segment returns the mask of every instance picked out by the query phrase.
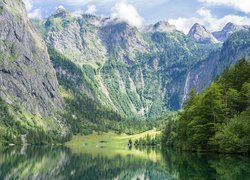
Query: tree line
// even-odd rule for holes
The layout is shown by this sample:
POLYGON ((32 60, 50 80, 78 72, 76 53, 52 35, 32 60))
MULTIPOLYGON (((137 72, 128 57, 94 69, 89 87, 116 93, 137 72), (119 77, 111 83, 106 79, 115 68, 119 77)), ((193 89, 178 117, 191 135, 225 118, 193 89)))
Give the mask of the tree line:
POLYGON ((162 140, 164 146, 173 146, 184 150, 205 151, 210 151, 234 153, 250 153, 250 64, 249 60, 243 59, 235 65, 230 67, 213 83, 202 92, 200 94, 193 90, 190 92, 189 97, 185 104, 185 108, 179 112, 178 116, 176 119, 168 121, 164 130, 162 140))

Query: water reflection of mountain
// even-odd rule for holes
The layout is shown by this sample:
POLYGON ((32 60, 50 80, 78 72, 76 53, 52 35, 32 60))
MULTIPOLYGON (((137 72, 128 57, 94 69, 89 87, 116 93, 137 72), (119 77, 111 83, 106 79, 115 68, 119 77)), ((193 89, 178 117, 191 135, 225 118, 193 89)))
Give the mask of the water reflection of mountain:
MULTIPOLYGON (((162 153, 155 149, 142 150, 147 154, 150 153, 155 153, 160 154, 159 158, 155 161, 144 157, 129 153, 127 155, 116 153, 111 156, 97 152, 99 154, 83 153, 74 153, 69 149, 65 147, 29 147, 25 149, 20 149, 16 148, 1 150, 0 153, 0 179, 84 179, 95 179, 99 180, 106 179, 174 179, 249 179, 250 175, 250 161, 248 157, 240 156, 206 155, 200 155, 189 153, 180 153, 172 151, 166 151, 162 153)), ((110 150, 110 154, 113 154, 112 150, 110 150)))

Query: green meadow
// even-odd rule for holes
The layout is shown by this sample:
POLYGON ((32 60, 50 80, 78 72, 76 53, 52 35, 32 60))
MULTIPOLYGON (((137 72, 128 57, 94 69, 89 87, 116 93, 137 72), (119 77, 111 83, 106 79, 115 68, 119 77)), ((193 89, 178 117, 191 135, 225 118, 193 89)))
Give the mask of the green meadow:
POLYGON ((142 133, 133 135, 121 134, 120 135, 113 132, 111 132, 99 134, 96 132, 90 135, 77 135, 73 136, 72 140, 67 143, 66 146, 70 148, 74 153, 89 153, 98 155, 99 153, 104 154, 108 156, 112 156, 117 154, 124 155, 134 155, 153 159, 155 160, 160 158, 152 154, 148 154, 144 152, 135 149, 131 150, 128 149, 128 142, 130 138, 133 142, 137 139, 142 138, 143 138, 149 135, 153 137, 157 134, 161 133, 162 132, 155 130, 157 129, 153 129, 142 133), (148 156, 152 156, 153 157, 148 157, 148 156), (111 151, 112 149, 112 153, 110 153, 111 151))

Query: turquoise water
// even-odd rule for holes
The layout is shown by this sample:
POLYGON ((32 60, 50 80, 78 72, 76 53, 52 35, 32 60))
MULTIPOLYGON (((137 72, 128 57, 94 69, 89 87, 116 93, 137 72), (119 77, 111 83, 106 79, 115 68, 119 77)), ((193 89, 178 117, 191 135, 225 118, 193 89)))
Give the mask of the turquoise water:
POLYGON ((84 179, 88 180, 117 179, 151 179, 155 180, 162 179, 222 179, 229 180, 233 179, 246 180, 250 180, 250 160, 248 156, 226 155, 204 154, 189 153, 169 151, 162 152, 157 149, 137 150, 133 149, 131 150, 115 151, 114 149, 96 148, 86 150, 82 149, 76 151, 72 149, 64 147, 24 147, 22 148, 9 148, 0 150, 0 179, 42 179, 46 180, 55 179, 84 179))

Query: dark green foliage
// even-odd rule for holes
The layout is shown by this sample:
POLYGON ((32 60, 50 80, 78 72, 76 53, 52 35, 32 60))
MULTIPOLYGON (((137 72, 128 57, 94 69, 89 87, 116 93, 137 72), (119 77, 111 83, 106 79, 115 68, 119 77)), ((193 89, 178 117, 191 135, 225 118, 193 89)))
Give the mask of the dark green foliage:
POLYGON ((94 100, 89 98, 85 95, 78 93, 74 93, 74 99, 64 99, 67 105, 66 112, 64 116, 68 123, 71 125, 73 133, 91 134, 93 130, 100 132, 107 132, 112 129, 118 133, 124 132, 129 134, 133 134, 139 132, 141 132, 147 129, 147 125, 145 121, 135 121, 129 120, 125 118, 117 113, 104 107, 94 100))
POLYGON ((13 126, 12 122, 13 124, 13 118, 10 114, 8 110, 8 108, 5 102, 0 98, 0 121, 1 125, 8 126, 6 127, 11 127, 13 126))
POLYGON ((59 133, 55 131, 48 131, 46 132, 42 129, 34 129, 29 131, 26 136, 26 143, 33 145, 49 145, 57 143, 64 143, 71 139, 72 134, 70 133, 65 136, 66 137, 61 137, 59 133))
POLYGON ((164 146, 166 146, 173 147, 175 142, 176 136, 177 136, 176 129, 177 128, 176 125, 175 121, 171 120, 168 119, 166 126, 163 132, 162 133, 162 137, 161 141, 162 140, 161 144, 164 146))
POLYGON ((49 47, 48 46, 48 51, 52 62, 54 67, 57 71, 57 76, 58 79, 61 85, 65 87, 67 89, 73 89, 77 90, 82 84, 86 83, 85 79, 83 77, 83 73, 81 69, 78 66, 71 62, 64 56, 60 53, 54 50, 53 48, 49 47), (63 70, 66 72, 66 75, 64 75, 58 71, 63 70))
POLYGON ((194 91, 191 91, 189 98, 186 103, 184 110, 180 112, 180 117, 177 122, 171 121, 166 126, 163 136, 163 143, 166 145, 173 145, 188 150, 202 150, 209 151, 232 152, 250 152, 250 145, 249 141, 250 137, 250 92, 250 62, 246 60, 241 60, 238 64, 227 69, 221 77, 214 83, 200 94, 198 94, 194 91), (171 135, 173 134, 178 134, 175 136, 171 135))
POLYGON ((133 144, 132 140, 130 139, 129 138, 128 145, 130 148, 131 148, 133 144))
MULTIPOLYGON (((134 141, 134 145, 137 147, 140 146, 138 147, 149 146, 153 146, 160 145, 161 143, 161 134, 158 134, 153 137, 151 137, 148 133, 147 136, 145 138, 141 138, 137 139, 134 141)), ((130 144, 130 141, 129 142, 130 144)))
POLYGON ((10 113, 7 105, 0 97, 0 142, 2 142, 4 144, 15 144, 19 143, 19 138, 17 137, 18 123, 17 124, 14 120, 14 118, 10 113))
POLYGON ((63 143, 69 140, 71 136, 71 134, 69 134, 64 137, 62 137, 58 131, 46 131, 41 127, 30 127, 22 125, 22 124, 19 119, 18 121, 16 116, 12 116, 14 110, 17 116, 17 113, 22 113, 19 107, 18 106, 14 107, 7 105, 0 97, 0 143, 7 145, 12 144, 19 145, 23 143, 26 143, 36 145, 52 144, 57 143, 63 143), (21 137, 23 135, 26 137, 24 142, 22 142, 21 137))

